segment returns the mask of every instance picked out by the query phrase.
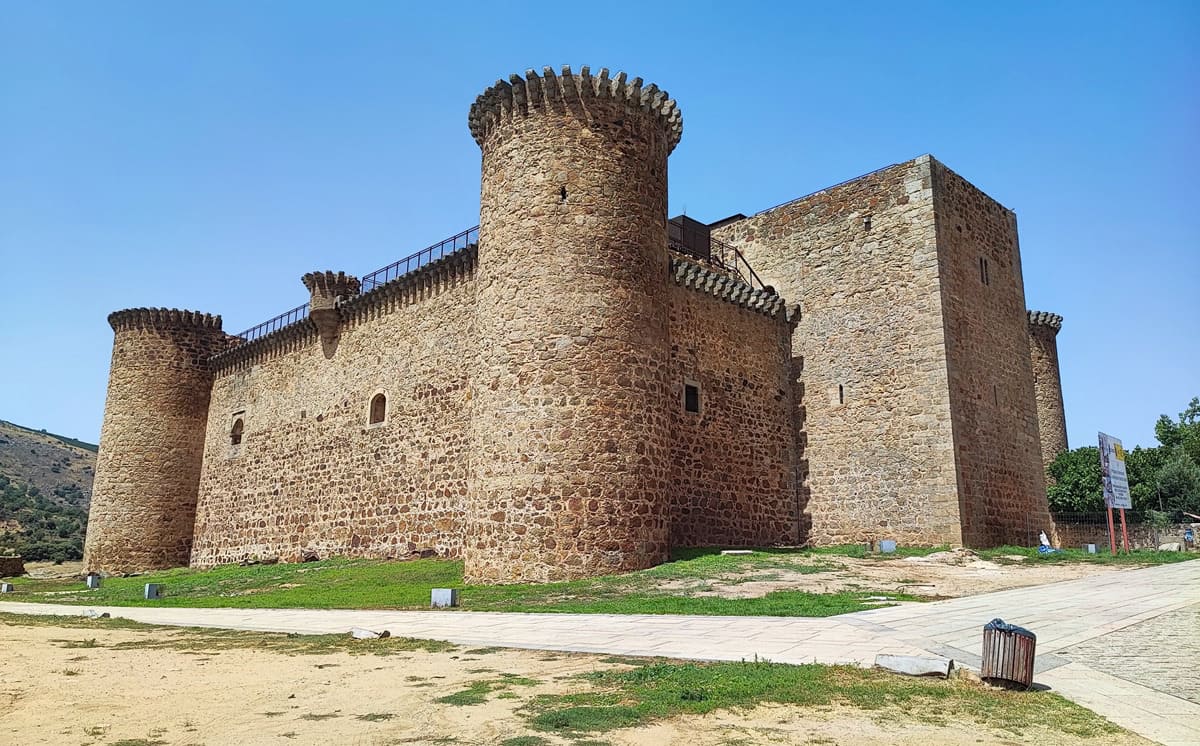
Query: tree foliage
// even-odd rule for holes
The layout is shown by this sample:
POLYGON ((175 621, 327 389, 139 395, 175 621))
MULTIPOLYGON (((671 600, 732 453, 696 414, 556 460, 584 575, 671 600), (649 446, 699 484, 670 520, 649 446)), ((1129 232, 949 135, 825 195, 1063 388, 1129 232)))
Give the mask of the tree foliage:
MULTIPOLYGON (((1126 452, 1126 468, 1134 511, 1164 511, 1169 514, 1177 514, 1180 510, 1200 515, 1200 398, 1193 398, 1177 421, 1164 414, 1156 422, 1155 433, 1160 445, 1152 448, 1138 447, 1126 452)), ((1055 512, 1091 512, 1104 510, 1099 451, 1094 445, 1063 452, 1047 469, 1053 482, 1047 492, 1051 510, 1055 512)))
POLYGON ((18 482, 0 473, 0 553, 14 553, 34 561, 41 560, 64 561, 82 558, 83 543, 87 519, 87 512, 67 502, 71 498, 79 499, 79 485, 61 485, 53 489, 53 496, 45 495, 35 486, 18 482))

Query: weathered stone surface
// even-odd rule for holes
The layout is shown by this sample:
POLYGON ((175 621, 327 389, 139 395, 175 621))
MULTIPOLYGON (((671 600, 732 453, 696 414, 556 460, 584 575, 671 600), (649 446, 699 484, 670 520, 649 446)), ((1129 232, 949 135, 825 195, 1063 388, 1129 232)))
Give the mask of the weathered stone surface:
POLYGON ((92 571, 127 572, 187 565, 192 543, 196 502, 212 383, 209 359, 227 345, 219 317, 194 312, 160 309, 132 309, 113 313, 108 319, 115 332, 112 362, 85 547, 84 567, 92 571))
POLYGON ((1028 328, 1031 362, 1033 373, 1043 465, 1047 467, 1061 453, 1068 450, 1065 413, 1056 338, 1062 325, 1062 317, 1052 313, 1028 311, 1028 328))
POLYGON ((875 666, 899 674, 915 676, 936 676, 944 678, 948 677, 954 661, 944 658, 878 654, 875 660, 875 666))
POLYGON ((671 545, 753 546, 812 543, 992 544, 1027 540, 1024 530, 1050 529, 1043 480, 1039 418, 1051 366, 1061 415, 1056 356, 1025 312, 1014 216, 927 155, 714 229, 715 237, 737 245, 769 288, 751 287, 720 266, 669 251, 666 226, 667 156, 682 134, 679 110, 664 92, 638 78, 565 69, 498 80, 472 107, 469 124, 483 156, 479 241, 362 294, 355 276, 328 271, 307 274, 310 315, 252 341, 224 335, 217 318, 189 312, 136 309, 113 314, 114 353, 87 548, 88 569, 122 573, 167 566, 314 560, 338 556, 384 558, 463 557, 467 582, 552 581, 637 569, 663 561, 671 545))
POLYGON ((867 542, 883 534, 906 544, 965 543, 976 546, 1023 540, 1028 525, 1051 527, 1045 500, 1015 219, 1011 213, 927 155, 876 172, 718 228, 714 235, 739 247, 764 281, 804 306, 793 342, 801 373, 802 488, 815 543, 867 542))

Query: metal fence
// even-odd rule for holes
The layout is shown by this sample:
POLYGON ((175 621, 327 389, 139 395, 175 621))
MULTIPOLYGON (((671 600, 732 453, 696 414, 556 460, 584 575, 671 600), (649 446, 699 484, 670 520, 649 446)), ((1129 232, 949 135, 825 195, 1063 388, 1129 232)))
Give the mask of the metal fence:
MULTIPOLYGON (((1088 544, 1095 544, 1098 551, 1109 552, 1110 544, 1107 512, 1062 512, 1052 514, 1060 548, 1079 549, 1088 544)), ((1125 523, 1131 549, 1155 549, 1164 543, 1181 542, 1187 526, 1180 516, 1171 516, 1170 522, 1164 526, 1155 526, 1144 513, 1129 510, 1125 512, 1125 523)), ((1041 530, 1050 533, 1050 527, 1039 525, 1038 521, 1027 519, 1025 527, 1022 545, 1037 546, 1041 530)), ((1113 527, 1118 548, 1123 547, 1119 512, 1113 511, 1113 527)))
POLYGON ((479 226, 475 226, 452 237, 426 248, 363 277, 361 283, 362 292, 368 292, 381 285, 410 273, 430 263, 478 242, 479 226))
POLYGON ((309 313, 309 303, 306 303, 236 335, 249 342, 272 333, 306 318, 309 313))

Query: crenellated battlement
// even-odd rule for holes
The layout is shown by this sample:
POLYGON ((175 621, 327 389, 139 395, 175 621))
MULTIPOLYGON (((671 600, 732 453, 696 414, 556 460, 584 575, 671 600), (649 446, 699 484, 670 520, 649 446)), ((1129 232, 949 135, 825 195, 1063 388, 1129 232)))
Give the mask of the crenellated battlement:
POLYGON ((724 301, 770 317, 781 317, 788 321, 799 318, 798 307, 789 307, 785 300, 772 291, 755 288, 727 274, 716 271, 682 258, 670 257, 670 274, 676 284, 709 294, 724 301))
POLYGON ((1056 332, 1060 330, 1063 322, 1063 316, 1049 312, 1028 310, 1027 313, 1029 326, 1043 326, 1052 328, 1056 332))
POLYGON ((361 286, 358 278, 343 272, 335 272, 327 270, 322 272, 309 272, 300 279, 312 295, 314 301, 318 298, 327 299, 331 302, 339 298, 346 300, 357 295, 361 286))
POLYGON ((676 102, 654 84, 645 85, 641 77, 630 78, 622 71, 610 79, 608 68, 602 68, 597 76, 592 75, 589 66, 583 66, 578 74, 573 73, 569 65, 564 65, 557 75, 550 66, 544 67, 541 77, 532 69, 526 70, 524 78, 514 73, 507 81, 499 79, 479 96, 471 107, 468 120, 471 133, 481 148, 487 135, 498 123, 520 116, 528 116, 540 109, 567 110, 592 100, 618 101, 647 113, 660 122, 668 134, 668 153, 675 148, 682 136, 682 117, 676 102))
POLYGON ((221 330, 222 316, 193 311, 176 309, 154 308, 133 308, 113 312, 108 317, 108 322, 115 332, 141 328, 148 328, 164 330, 192 328, 221 330))

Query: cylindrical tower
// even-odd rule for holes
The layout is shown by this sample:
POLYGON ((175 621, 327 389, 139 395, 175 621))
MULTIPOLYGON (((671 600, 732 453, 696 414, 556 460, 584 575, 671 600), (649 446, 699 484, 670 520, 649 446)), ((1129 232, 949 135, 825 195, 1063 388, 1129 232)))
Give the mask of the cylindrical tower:
POLYGON ((498 81, 476 100, 469 115, 470 130, 483 151, 477 316, 481 360, 473 386, 473 469, 464 554, 468 582, 550 581, 644 568, 665 560, 668 552, 669 356, 666 295, 668 268, 666 221, 667 157, 681 137, 680 112, 664 92, 636 78, 565 68, 498 81))
POLYGON ((85 566, 89 571, 126 572, 184 566, 189 560, 212 379, 207 359, 225 346, 220 317, 189 311, 161 309, 130 309, 113 313, 107 318, 115 333, 114 346, 85 546, 85 566))
POLYGON ((1046 468, 1061 453, 1068 449, 1067 434, 1056 337, 1062 325, 1063 318, 1056 314, 1037 311, 1028 311, 1028 330, 1043 462, 1046 468))

